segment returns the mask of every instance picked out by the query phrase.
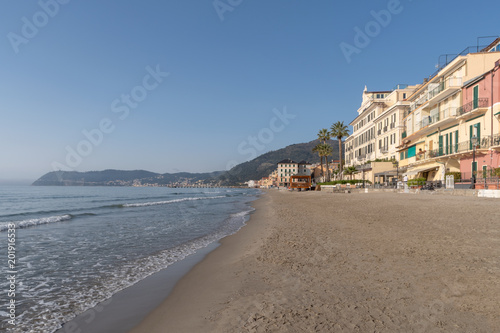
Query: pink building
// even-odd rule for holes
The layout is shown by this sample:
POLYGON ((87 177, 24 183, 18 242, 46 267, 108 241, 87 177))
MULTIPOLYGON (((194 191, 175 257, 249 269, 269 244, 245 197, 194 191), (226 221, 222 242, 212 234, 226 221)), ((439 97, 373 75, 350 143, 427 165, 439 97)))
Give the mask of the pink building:
POLYGON ((468 134, 470 142, 470 150, 473 148, 472 138, 476 136, 477 142, 475 153, 475 163, 472 162, 474 158, 473 154, 468 154, 460 158, 460 170, 463 178, 472 178, 472 172, 476 171, 476 179, 491 177, 495 169, 500 168, 500 59, 496 63, 494 68, 483 74, 464 83, 462 90, 462 96, 463 102, 462 107, 457 110, 457 115, 462 117, 465 122, 465 129, 468 134))

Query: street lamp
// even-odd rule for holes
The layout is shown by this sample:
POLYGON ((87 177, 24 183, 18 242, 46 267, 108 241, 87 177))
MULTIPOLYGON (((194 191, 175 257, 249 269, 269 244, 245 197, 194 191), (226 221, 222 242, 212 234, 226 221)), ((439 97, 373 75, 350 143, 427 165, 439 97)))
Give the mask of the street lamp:
POLYGON ((478 139, 476 135, 475 135, 471 138, 471 142, 473 147, 473 154, 472 173, 472 189, 475 189, 476 179, 476 172, 475 174, 477 167, 476 169, 475 155, 478 139))

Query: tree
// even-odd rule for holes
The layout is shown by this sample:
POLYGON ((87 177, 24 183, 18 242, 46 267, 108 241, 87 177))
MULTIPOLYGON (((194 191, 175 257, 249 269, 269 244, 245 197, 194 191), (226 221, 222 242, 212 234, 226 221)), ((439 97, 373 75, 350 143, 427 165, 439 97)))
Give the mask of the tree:
POLYGON ((318 153, 319 158, 320 156, 321 172, 321 176, 323 176, 323 159, 322 148, 322 144, 318 144, 311 150, 314 152, 318 153))
POLYGON ((323 144, 321 150, 326 159, 326 182, 330 181, 330 173, 328 161, 328 157, 332 155, 333 151, 333 147, 328 144, 323 144))
POLYGON ((351 166, 347 167, 344 171, 344 172, 346 175, 350 175, 351 181, 352 179, 354 174, 358 172, 356 168, 357 167, 351 166))
MULTIPOLYGON (((331 133, 326 129, 321 129, 318 133, 317 135, 319 140, 322 141, 323 145, 322 150, 323 148, 323 155, 326 159, 326 181, 329 181, 330 177, 329 170, 329 166, 328 157, 333 151, 327 141, 331 139, 331 133)), ((323 166, 322 168, 322 173, 323 171, 323 166)))
POLYGON ((330 135, 337 138, 339 146, 339 155, 340 165, 339 172, 341 176, 342 174, 343 165, 342 160, 342 139, 343 137, 347 137, 349 135, 349 131, 347 126, 346 125, 345 126, 343 121, 338 121, 332 125, 330 135))

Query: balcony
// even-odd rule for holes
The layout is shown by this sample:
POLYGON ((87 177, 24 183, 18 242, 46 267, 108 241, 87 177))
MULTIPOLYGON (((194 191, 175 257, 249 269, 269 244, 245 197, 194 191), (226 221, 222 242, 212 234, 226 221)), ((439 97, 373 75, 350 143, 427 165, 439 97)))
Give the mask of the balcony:
POLYGON ((491 146, 496 148, 499 147, 500 147, 500 134, 497 134, 492 137, 492 144, 491 146))
POLYGON ((390 125, 390 129, 394 129, 395 127, 395 123, 391 123, 390 125))
POLYGON ((436 87, 429 91, 428 96, 428 108, 434 105, 458 91, 462 90, 462 78, 448 78, 448 79, 439 83, 436 87))
POLYGON ((421 97, 417 100, 414 102, 410 104, 410 113, 417 109, 422 105, 426 103, 428 100, 428 94, 426 93, 424 93, 422 97, 421 97))
MULTIPOLYGON (((415 159, 416 162, 430 160, 428 159, 438 158, 442 157, 456 154, 460 154, 471 153, 473 149, 471 140, 467 140, 456 144, 443 145, 443 146, 433 150, 428 151, 424 151, 416 154, 415 159)), ((500 145, 500 137, 493 137, 493 140, 490 136, 482 138, 476 147, 477 150, 482 149, 487 149, 491 146, 500 145)))
POLYGON ((377 135, 381 135, 382 131, 380 128, 377 132, 377 135))
POLYGON ((422 119, 414 124, 414 131, 412 132, 407 129, 408 134, 407 136, 410 140, 414 139, 415 135, 421 136, 426 135, 437 129, 437 127, 442 127, 457 122, 457 107, 450 107, 431 115, 426 115, 422 117, 422 119))
POLYGON ((430 83, 426 91, 424 91, 420 98, 414 102, 410 104, 410 113, 414 111, 423 105, 427 109, 436 104, 447 97, 458 91, 462 89, 462 78, 449 78, 445 80, 438 83, 430 83))
POLYGON ((388 128, 389 127, 385 126, 384 125, 383 130, 384 133, 387 132, 388 128))
POLYGON ((381 154, 385 154, 388 153, 388 148, 389 147, 385 146, 380 148, 380 152, 381 154))
POLYGON ((480 98, 472 101, 468 103, 463 105, 457 109, 457 116, 460 118, 467 118, 486 113, 487 110, 489 106, 488 104, 489 100, 488 98, 480 98))

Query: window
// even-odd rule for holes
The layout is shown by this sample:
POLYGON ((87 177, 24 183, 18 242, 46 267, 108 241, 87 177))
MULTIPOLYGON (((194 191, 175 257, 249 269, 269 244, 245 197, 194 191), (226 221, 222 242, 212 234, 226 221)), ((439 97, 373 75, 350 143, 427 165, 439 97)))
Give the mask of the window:
POLYGON ((403 99, 406 99, 406 95, 407 97, 406 93, 403 93, 403 99))

